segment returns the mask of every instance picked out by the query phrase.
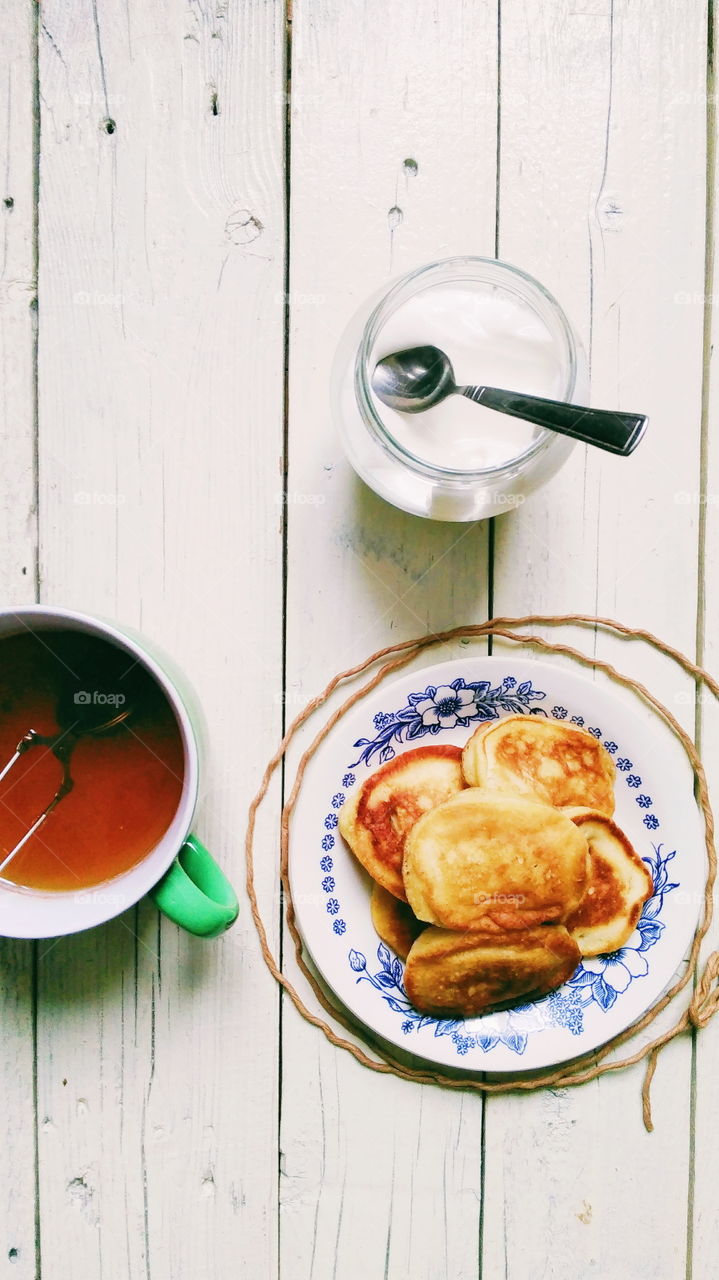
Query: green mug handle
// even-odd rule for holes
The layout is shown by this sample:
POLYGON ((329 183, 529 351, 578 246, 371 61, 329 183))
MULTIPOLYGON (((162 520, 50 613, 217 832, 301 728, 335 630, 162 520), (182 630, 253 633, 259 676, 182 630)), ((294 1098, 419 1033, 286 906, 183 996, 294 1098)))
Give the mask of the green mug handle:
POLYGON ((150 892, 150 896, 160 911, 180 926, 194 935, 210 938, 220 935, 234 923, 239 911, 238 899, 230 883, 207 849, 195 835, 189 834, 177 856, 164 876, 150 892))

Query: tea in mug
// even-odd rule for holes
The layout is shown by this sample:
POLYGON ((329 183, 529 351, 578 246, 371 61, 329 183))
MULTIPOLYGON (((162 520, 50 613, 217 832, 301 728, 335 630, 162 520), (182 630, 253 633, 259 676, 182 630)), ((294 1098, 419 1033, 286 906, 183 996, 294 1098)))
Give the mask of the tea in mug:
POLYGON ((183 787, 184 755, 181 733, 172 706, 148 670, 125 651, 93 634, 61 629, 22 632, 0 639, 0 770, 9 761, 30 729, 46 740, 24 751, 0 784, 0 864, 19 843, 56 794, 65 776, 70 776, 72 787, 0 873, 0 878, 20 886, 43 891, 76 891, 98 885, 137 865, 161 840, 177 811, 183 787))

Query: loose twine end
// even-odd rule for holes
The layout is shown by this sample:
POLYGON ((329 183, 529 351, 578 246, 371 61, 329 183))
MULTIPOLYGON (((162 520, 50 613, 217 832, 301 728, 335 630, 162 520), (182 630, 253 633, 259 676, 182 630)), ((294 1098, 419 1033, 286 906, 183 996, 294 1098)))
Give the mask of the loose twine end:
POLYGON ((651 1052, 648 1058, 642 1090, 642 1104, 643 1120, 646 1131, 651 1133, 654 1129, 652 1117, 650 1091, 657 1064, 659 1049, 657 1048, 651 1052))
MULTIPOLYGON (((694 993, 679 1027, 699 1031, 707 1025, 719 1008, 719 952, 715 951, 711 953, 700 976, 697 981, 694 993)), ((649 1052, 642 1090, 642 1107, 644 1124, 647 1132, 653 1132, 654 1128, 652 1117, 650 1093, 660 1051, 671 1035, 667 1039, 663 1038, 649 1052)))
POLYGON ((706 1026, 719 1007, 719 986, 716 982, 719 978, 719 952, 715 951, 709 957, 702 973, 697 983, 695 991, 687 1010, 687 1016, 688 1022, 695 1030, 699 1030, 706 1026))

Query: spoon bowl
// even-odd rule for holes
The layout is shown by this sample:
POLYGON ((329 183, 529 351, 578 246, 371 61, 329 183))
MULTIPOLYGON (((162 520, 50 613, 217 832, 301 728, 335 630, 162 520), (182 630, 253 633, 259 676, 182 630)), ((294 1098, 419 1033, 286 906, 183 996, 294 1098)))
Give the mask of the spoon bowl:
POLYGON ((436 405, 457 390, 453 368, 448 356, 435 346, 428 345, 410 349, 392 354, 379 361, 372 376, 372 386, 379 399, 389 407, 404 413, 420 413, 436 405))

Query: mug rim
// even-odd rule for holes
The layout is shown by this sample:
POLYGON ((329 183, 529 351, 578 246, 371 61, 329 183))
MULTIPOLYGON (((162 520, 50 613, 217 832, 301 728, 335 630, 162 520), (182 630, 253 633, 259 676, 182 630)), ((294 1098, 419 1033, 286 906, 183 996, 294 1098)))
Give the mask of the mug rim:
POLYGON ((199 745, 196 731, 183 696, 172 677, 155 657, 144 637, 96 614, 54 606, 33 604, 0 608, 0 643, 9 632, 4 629, 6 622, 14 620, 31 631, 33 621, 51 624, 40 629, 51 630, 53 622, 104 637, 142 664, 165 694, 176 718, 182 741, 184 762, 182 791, 177 807, 163 836, 134 866, 99 884, 73 890, 41 890, 0 880, 0 936, 31 939, 65 936, 106 922, 133 906, 155 886, 170 866, 190 831, 199 793, 199 745))

